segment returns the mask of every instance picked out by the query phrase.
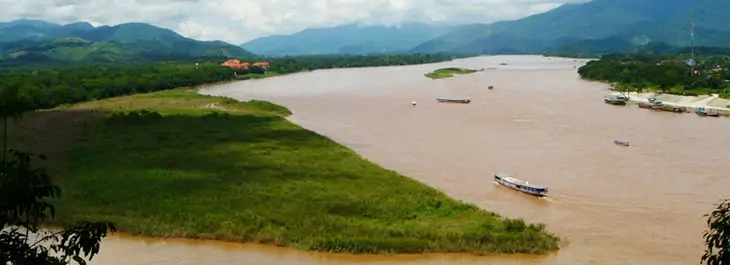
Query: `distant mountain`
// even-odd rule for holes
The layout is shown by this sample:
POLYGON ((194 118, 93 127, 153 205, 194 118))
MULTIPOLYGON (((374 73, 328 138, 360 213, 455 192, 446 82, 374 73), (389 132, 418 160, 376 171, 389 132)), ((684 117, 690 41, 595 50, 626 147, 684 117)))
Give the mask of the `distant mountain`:
POLYGON ((453 52, 486 54, 495 53, 508 48, 524 53, 542 53, 555 50, 566 50, 573 49, 591 51, 601 50, 614 51, 624 51, 633 50, 652 43, 663 43, 676 46, 688 45, 690 21, 695 20, 696 44, 708 46, 730 46, 730 17, 725 15, 730 11, 730 1, 720 0, 595 0, 583 3, 567 4, 547 12, 512 21, 505 21, 488 24, 477 24, 462 26, 440 37, 428 41, 414 47, 411 52, 433 53, 442 52, 453 52))
POLYGON ((301 55, 324 54, 341 54, 400 53, 406 52, 416 45, 440 36, 455 27, 442 25, 432 25, 421 23, 407 23, 396 27, 380 26, 363 26, 352 24, 328 28, 311 28, 289 35, 279 35, 264 37, 252 40, 240 46, 254 53, 264 55, 301 55))
POLYGON ((18 20, 10 22, 0 22, 0 63, 5 64, 91 62, 153 61, 158 60, 172 60, 199 57, 232 58, 251 58, 253 54, 237 46, 220 41, 200 41, 184 37, 171 30, 157 27, 143 23, 129 23, 112 26, 105 26, 95 27, 86 22, 79 22, 63 25, 37 20, 18 20))

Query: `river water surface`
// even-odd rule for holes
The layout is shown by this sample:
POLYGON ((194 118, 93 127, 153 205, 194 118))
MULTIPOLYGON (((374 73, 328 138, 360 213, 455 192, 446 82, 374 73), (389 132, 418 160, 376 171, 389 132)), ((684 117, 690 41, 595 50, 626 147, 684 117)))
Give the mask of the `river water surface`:
POLYGON ((442 190, 451 196, 506 216, 546 223, 549 230, 561 236, 567 245, 555 254, 540 256, 515 255, 482 257, 450 254, 444 255, 366 256, 314 253, 265 246, 178 240, 154 240, 114 237, 105 240, 101 254, 91 263, 106 265, 129 264, 324 264, 549 264, 572 265, 599 264, 697 264, 702 254, 703 214, 710 212, 719 199, 730 196, 730 163, 726 162, 730 155, 730 120, 642 110, 632 106, 612 106, 601 103, 607 85, 579 80, 574 67, 585 63, 580 60, 531 56, 494 56, 463 59, 445 63, 414 66, 324 70, 259 80, 251 80, 207 87, 202 93, 232 97, 240 100, 263 99, 287 106, 294 112, 291 120, 348 146, 375 162, 442 190), (506 172, 550 188, 550 199, 536 199, 496 185, 491 181, 494 172, 506 172), (422 74, 446 66, 499 69, 439 80, 426 79, 422 74), (436 97, 471 98, 472 104, 439 104, 436 97), (613 139, 631 140, 632 147, 614 146, 613 139))

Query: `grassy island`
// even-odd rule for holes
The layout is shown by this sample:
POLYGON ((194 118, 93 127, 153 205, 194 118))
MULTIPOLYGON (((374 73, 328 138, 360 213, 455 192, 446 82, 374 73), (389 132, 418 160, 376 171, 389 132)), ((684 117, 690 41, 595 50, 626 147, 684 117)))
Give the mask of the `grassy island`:
POLYGON ((454 75, 468 74, 474 73, 480 70, 461 68, 455 68, 451 67, 453 68, 441 68, 429 73, 426 73, 425 76, 432 79, 440 79, 453 77, 454 75))
POLYGON ((47 154, 49 158, 47 166, 64 193, 59 202, 57 222, 68 223, 78 219, 114 222, 120 231, 131 234, 158 237, 180 237, 253 242, 311 250, 360 253, 464 252, 475 253, 540 253, 557 249, 558 238, 544 231, 544 225, 527 223, 519 219, 507 219, 454 200, 432 188, 365 160, 354 152, 324 137, 288 122, 284 117, 290 114, 286 108, 263 101, 239 102, 231 99, 199 95, 195 90, 174 89, 159 92, 91 101, 27 114, 13 129, 14 141, 19 147, 47 154))

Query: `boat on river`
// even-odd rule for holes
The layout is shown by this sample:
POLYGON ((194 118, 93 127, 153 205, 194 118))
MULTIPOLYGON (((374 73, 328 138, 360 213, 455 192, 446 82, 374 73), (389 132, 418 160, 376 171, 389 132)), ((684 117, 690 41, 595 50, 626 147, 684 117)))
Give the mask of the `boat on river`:
POLYGON ((614 140, 614 143, 618 145, 628 146, 630 145, 630 141, 622 140, 614 140))
POLYGON ((661 102, 657 101, 646 103, 648 102, 641 102, 637 103, 637 105, 639 108, 652 109, 660 109, 665 105, 661 102))
POLYGON ((696 112, 695 113, 700 116, 709 117, 718 117, 721 115, 717 112, 709 112, 704 108, 698 108, 696 112))
POLYGON ((488 89, 492 90, 494 87, 490 85, 489 87, 488 85, 488 89))
POLYGON ((503 173, 498 173, 494 175, 494 181, 499 184, 506 187, 531 195, 541 197, 547 196, 548 188, 546 187, 530 184, 526 181, 519 180, 507 174, 503 173))
POLYGON ((610 98, 604 98, 604 102, 607 104, 616 105, 626 105, 626 103, 627 101, 622 98, 617 97, 614 97, 610 98))
POLYGON ((673 106, 665 105, 660 108, 657 108, 660 110, 670 112, 679 113, 683 113, 687 112, 687 108, 682 106, 673 106))
POLYGON ((457 99, 441 98, 437 98, 437 101, 443 103, 460 103, 467 104, 471 102, 471 100, 469 99, 457 99))

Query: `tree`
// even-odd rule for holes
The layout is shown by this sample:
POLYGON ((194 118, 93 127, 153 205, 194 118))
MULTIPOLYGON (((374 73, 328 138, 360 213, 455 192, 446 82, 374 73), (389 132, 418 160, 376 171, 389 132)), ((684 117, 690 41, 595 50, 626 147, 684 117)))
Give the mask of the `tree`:
MULTIPOLYGON (((7 157, 8 153, 8 124, 10 119, 18 119, 20 116, 26 109, 27 104, 20 95, 19 90, 19 84, 14 84, 12 85, 0 90, 0 115, 3 119, 3 149, 2 158, 7 157)), ((3 162, 3 168, 5 168, 5 159, 3 162)))
POLYGON ((726 199, 721 202, 712 213, 711 213, 704 216, 708 217, 707 222, 708 229, 703 236, 707 248, 700 262, 710 265, 730 265, 730 200, 726 199))
POLYGON ((264 74, 266 73, 266 69, 262 67, 258 66, 250 66, 249 69, 250 73, 257 74, 264 74))
POLYGON ((91 258, 99 252, 101 239, 106 236, 108 231, 117 231, 111 223, 82 221, 55 232, 41 229, 41 225, 53 218, 55 214, 55 208, 49 201, 54 198, 60 197, 61 191, 59 187, 53 184, 45 169, 33 167, 31 161, 35 157, 45 160, 44 156, 30 154, 16 150, 8 149, 7 138, 8 118, 18 118, 27 108, 19 93, 19 86, 16 85, 0 90, 0 113, 4 121, 2 168, 0 168, 0 264, 26 265, 56 265, 67 264, 73 260, 80 264, 86 263, 83 257, 91 258))

